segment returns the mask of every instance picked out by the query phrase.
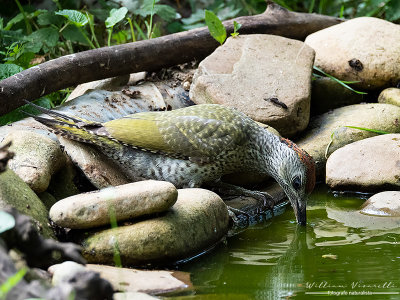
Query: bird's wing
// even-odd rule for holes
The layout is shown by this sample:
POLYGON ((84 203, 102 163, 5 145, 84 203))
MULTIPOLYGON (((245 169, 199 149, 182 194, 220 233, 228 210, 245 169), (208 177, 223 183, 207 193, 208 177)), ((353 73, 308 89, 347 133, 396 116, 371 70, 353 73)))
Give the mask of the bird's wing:
POLYGON ((245 143, 247 132, 244 127, 246 123, 243 119, 244 115, 225 108, 220 111, 215 111, 215 107, 211 110, 206 107, 200 108, 201 104, 197 107, 184 109, 167 112, 147 112, 134 114, 120 119, 107 122, 103 124, 105 128, 111 137, 129 145, 140 148, 164 153, 179 157, 190 157, 196 159, 207 161, 212 160, 224 151, 234 148, 245 143))

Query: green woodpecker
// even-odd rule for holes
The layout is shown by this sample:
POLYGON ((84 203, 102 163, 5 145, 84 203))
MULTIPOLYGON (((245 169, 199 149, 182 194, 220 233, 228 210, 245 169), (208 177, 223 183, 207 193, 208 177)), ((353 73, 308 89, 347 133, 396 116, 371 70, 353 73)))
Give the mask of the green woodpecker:
POLYGON ((235 109, 215 104, 202 104, 165 112, 141 112, 103 123, 94 122, 48 110, 37 108, 54 119, 50 119, 36 116, 35 119, 51 128, 54 132, 75 140, 96 145, 108 156, 119 163, 131 179, 135 180, 144 178, 169 181, 179 188, 196 187, 219 180, 222 175, 238 172, 254 172, 272 176, 284 190, 292 205, 298 223, 306 225, 306 195, 312 191, 315 183, 315 171, 313 159, 303 150, 287 139, 281 138, 264 129, 251 119, 235 109))

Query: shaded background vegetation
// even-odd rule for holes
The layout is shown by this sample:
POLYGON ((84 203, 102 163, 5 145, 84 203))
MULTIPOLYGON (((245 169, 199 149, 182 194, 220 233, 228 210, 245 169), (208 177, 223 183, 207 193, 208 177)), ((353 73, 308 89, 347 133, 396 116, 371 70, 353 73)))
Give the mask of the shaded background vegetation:
MULTIPOLYGON (((173 1, 145 0, 46 0, 40 1, 2 0, 0 7, 0 80, 8 77, 30 67, 56 57, 94 48, 152 38, 171 33, 204 26, 205 9, 211 10, 222 20, 242 15, 251 15, 261 13, 266 9, 266 2, 262 0, 236 0, 232 1, 214 0, 177 0, 173 1)), ((352 18, 360 16, 372 16, 386 19, 397 23, 400 22, 400 0, 274 0, 280 5, 290 10, 301 12, 312 12, 347 18, 352 18)), ((69 88, 36 100, 39 105, 50 108, 63 102, 69 94, 69 88)), ((19 119, 23 116, 19 111, 15 111, 0 118, 0 126, 19 119)))

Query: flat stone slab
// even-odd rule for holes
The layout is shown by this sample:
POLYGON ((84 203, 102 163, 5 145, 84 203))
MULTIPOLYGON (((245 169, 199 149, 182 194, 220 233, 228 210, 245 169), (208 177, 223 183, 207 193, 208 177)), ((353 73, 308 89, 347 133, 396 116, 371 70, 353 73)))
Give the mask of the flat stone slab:
POLYGON ((352 19, 316 32, 310 35, 306 38, 305 43, 314 49, 316 53, 315 64, 317 66, 329 74, 346 81, 361 81, 353 85, 358 88, 373 89, 396 85, 400 79, 400 26, 381 19, 369 17, 361 17, 352 19))
POLYGON ((372 191, 381 190, 389 187, 400 189, 400 134, 386 134, 369 138, 352 143, 341 148, 334 152, 329 158, 326 165, 326 183, 333 189, 349 189, 361 191, 372 191))
POLYGON ((131 292, 139 292, 154 295, 168 293, 186 289, 192 286, 190 279, 190 274, 185 272, 157 270, 152 271, 114 267, 110 266, 91 264, 87 264, 85 268, 100 273, 101 277, 109 281, 116 291, 131 292))
POLYGON ((52 206, 50 210, 50 217, 58 226, 76 229, 94 228, 103 225, 110 224, 111 211, 117 221, 123 221, 145 215, 153 214, 165 211, 173 205, 177 199, 178 193, 174 185, 168 182, 163 181, 147 180, 108 188, 97 191, 75 195, 61 200, 52 206))
POLYGON ((297 141, 297 145, 313 157, 316 164, 316 173, 319 178, 325 177, 325 166, 327 157, 336 150, 350 143, 377 135, 378 134, 367 131, 350 128, 345 126, 353 126, 381 130, 393 133, 400 133, 400 107, 388 104, 373 103, 375 104, 359 104, 342 107, 326 113, 317 117, 310 122, 309 128, 306 133, 301 139, 297 141))
POLYGON ((257 121, 268 124, 276 129, 284 136, 292 135, 306 128, 309 120, 312 69, 314 58, 314 51, 302 42, 278 36, 261 34, 241 35, 234 38, 228 38, 224 45, 218 48, 209 56, 201 62, 194 76, 189 95, 196 104, 209 103, 215 103, 230 106, 235 108, 257 121))
POLYGON ((360 212, 367 215, 381 216, 392 217, 400 217, 400 191, 386 191, 374 195, 367 200, 363 205, 360 212))
POLYGON ((178 198, 176 203, 163 215, 157 218, 148 219, 115 228, 100 231, 85 237, 82 243, 84 257, 91 263, 114 264, 115 243, 118 243, 122 265, 144 265, 150 263, 166 263, 170 264, 178 260, 187 258, 202 252, 211 247, 221 240, 228 231, 229 223, 228 211, 226 205, 218 195, 208 190, 195 188, 178 190, 178 198))

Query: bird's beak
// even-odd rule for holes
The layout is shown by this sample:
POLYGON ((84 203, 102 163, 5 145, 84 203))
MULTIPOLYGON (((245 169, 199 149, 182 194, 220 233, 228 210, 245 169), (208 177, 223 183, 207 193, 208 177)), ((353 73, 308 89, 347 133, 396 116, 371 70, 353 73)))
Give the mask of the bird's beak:
POLYGON ((307 225, 306 224, 307 219, 306 216, 306 202, 301 202, 304 204, 300 206, 298 200, 296 203, 296 207, 295 211, 297 223, 303 226, 307 225))
POLYGON ((302 199, 296 195, 295 195, 291 193, 289 199, 291 203, 294 210, 297 222, 299 224, 303 226, 307 225, 306 224, 306 199, 302 199))

